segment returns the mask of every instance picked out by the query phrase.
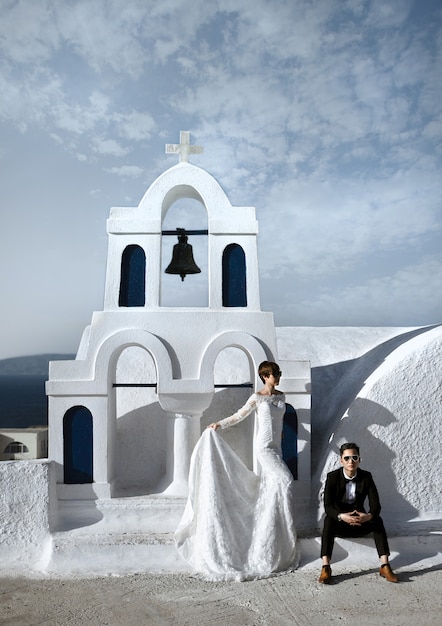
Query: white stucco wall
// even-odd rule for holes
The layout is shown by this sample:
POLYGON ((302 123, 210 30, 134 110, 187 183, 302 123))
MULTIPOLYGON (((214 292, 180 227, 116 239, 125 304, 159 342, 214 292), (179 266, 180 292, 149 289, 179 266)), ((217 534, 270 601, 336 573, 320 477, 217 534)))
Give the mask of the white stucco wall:
POLYGON ((337 450, 342 443, 350 441, 358 443, 361 447, 362 467, 372 472, 378 487, 383 507, 383 516, 390 531, 397 534, 412 534, 440 528, 442 517, 442 477, 439 470, 442 464, 441 442, 442 438, 442 327, 437 327, 415 336, 393 349, 365 380, 360 379, 360 389, 343 413, 335 416, 335 423, 324 452, 323 463, 318 463, 315 479, 324 479, 326 472, 339 466, 337 450))
POLYGON ((8 461, 0 463, 0 555, 2 567, 6 567, 10 570, 16 566, 23 567, 23 561, 35 563, 42 558, 50 540, 50 534, 56 522, 56 516, 57 504, 55 492, 55 477, 53 463, 46 460, 36 460, 34 461, 8 461))

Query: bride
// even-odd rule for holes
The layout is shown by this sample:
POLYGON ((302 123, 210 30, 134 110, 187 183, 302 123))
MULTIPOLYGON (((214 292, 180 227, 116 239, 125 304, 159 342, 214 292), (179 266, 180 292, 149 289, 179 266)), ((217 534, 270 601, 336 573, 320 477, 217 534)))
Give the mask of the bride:
POLYGON ((265 387, 252 395, 244 406, 231 416, 209 425, 196 445, 191 458, 189 477, 189 494, 183 516, 175 533, 176 544, 179 552, 195 570, 210 580, 247 580, 269 576, 274 573, 295 568, 297 564, 297 540, 293 516, 293 478, 281 457, 281 440, 285 401, 285 395, 276 388, 282 373, 275 362, 263 361, 257 371, 265 387), (257 474, 248 469, 243 462, 216 431, 239 423, 256 410, 258 428, 255 443, 255 451, 259 469, 257 474))

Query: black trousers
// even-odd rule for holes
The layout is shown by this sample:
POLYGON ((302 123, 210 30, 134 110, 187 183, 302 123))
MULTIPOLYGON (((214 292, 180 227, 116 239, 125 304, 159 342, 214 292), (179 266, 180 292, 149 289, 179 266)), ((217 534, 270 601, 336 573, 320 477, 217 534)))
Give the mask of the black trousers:
POLYGON ((390 554, 387 536, 382 518, 378 517, 362 524, 361 526, 351 526, 344 522, 340 522, 327 515, 325 516, 321 544, 321 556, 327 556, 331 558, 333 550, 335 537, 348 538, 357 538, 366 536, 372 532, 376 548, 379 556, 390 554))

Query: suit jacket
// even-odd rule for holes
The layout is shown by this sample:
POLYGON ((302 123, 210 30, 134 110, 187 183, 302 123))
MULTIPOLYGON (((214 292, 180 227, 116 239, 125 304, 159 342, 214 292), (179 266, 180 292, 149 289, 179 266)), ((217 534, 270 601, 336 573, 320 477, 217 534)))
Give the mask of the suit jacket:
POLYGON ((326 514, 337 520, 337 516, 341 513, 357 510, 361 512, 367 512, 364 506, 365 500, 368 498, 369 513, 375 518, 379 516, 381 508, 378 492, 372 476, 370 472, 358 468, 357 475, 354 479, 356 483, 356 501, 353 505, 345 502, 346 486, 346 480, 343 473, 343 467, 328 473, 325 485, 324 496, 324 504, 326 514))

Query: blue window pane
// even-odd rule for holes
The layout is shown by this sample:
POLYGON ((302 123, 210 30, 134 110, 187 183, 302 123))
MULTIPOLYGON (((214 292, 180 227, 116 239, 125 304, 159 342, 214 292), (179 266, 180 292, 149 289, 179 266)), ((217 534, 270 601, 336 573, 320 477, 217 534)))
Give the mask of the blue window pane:
POLYGON ((145 277, 146 259, 144 251, 140 246, 134 245, 129 245, 124 251, 122 256, 120 288, 119 297, 119 306, 132 307, 145 306, 145 277))
POLYGON ((246 266, 245 255, 242 247, 237 244, 231 244, 224 249, 222 264, 222 294, 223 306, 228 307, 247 307, 246 277, 246 266))
POLYGON ((93 433, 92 416, 89 410, 82 406, 77 406, 72 408, 65 414, 63 425, 64 449, 64 482, 67 484, 76 484, 89 483, 93 482, 93 433))
POLYGON ((293 406, 286 404, 286 411, 284 417, 282 439, 282 455, 284 460, 292 474, 294 479, 297 480, 298 476, 298 420, 296 412, 293 406))

